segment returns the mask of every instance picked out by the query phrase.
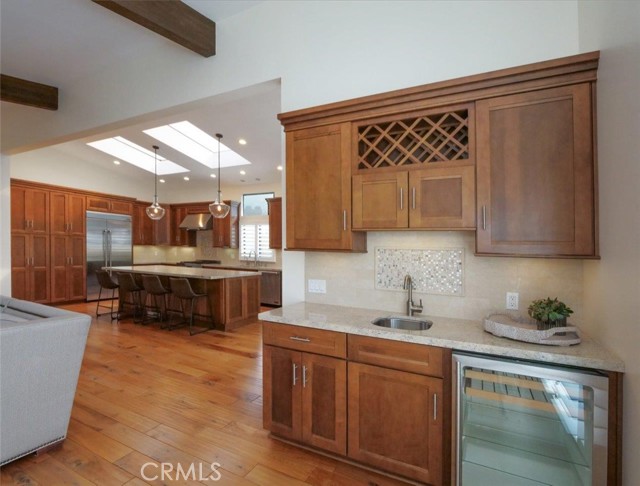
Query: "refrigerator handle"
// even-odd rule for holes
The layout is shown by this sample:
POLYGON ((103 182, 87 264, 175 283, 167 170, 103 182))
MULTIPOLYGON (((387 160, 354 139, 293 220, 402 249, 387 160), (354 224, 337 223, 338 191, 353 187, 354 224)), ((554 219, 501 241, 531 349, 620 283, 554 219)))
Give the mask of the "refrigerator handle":
POLYGON ((108 266, 107 259, 107 239, 106 234, 107 230, 106 229, 102 231, 103 235, 103 239, 102 243, 103 249, 103 256, 104 266, 108 266))
POLYGON ((111 230, 107 230, 107 234, 108 240, 107 238, 108 244, 108 257, 109 261, 108 265, 112 267, 112 237, 111 230))

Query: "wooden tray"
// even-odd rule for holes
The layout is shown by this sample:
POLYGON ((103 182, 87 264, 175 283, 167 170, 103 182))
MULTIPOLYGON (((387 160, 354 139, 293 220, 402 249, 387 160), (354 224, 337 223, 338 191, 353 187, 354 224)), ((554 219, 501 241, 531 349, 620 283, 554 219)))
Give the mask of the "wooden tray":
POLYGON ((575 326, 556 327, 544 330, 538 330, 536 321, 525 317, 517 316, 512 316, 505 314, 491 314, 484 319, 484 330, 494 335, 524 342, 547 345, 564 346, 579 344, 581 341, 578 330, 575 326))

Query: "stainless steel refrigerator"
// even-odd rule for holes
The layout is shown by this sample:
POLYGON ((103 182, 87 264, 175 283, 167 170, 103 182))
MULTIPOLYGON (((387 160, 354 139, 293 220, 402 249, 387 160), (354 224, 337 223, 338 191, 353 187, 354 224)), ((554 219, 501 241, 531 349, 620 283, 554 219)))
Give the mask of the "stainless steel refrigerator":
POLYGON ((96 276, 95 271, 105 266, 121 266, 132 265, 133 261, 132 244, 132 216, 86 211, 87 222, 86 248, 87 262, 86 268, 87 294, 87 301, 97 300, 100 288, 96 276))

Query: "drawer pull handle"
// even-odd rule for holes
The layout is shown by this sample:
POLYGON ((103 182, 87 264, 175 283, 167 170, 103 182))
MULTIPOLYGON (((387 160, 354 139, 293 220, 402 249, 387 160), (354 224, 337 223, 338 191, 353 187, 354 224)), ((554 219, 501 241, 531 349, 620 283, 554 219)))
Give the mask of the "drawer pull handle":
POLYGON ((293 363, 293 369, 292 367, 293 375, 293 385, 295 388, 297 381, 297 369, 298 365, 295 363, 293 363))
POLYGON ((311 339, 303 337, 295 336, 290 336, 290 339, 295 341, 306 342, 310 342, 311 340, 311 339))
POLYGON ((403 210, 403 198, 404 200, 403 193, 403 189, 404 188, 400 187, 400 210, 403 210))
POLYGON ((485 230, 486 230, 486 207, 484 204, 482 207, 482 229, 485 230))
POLYGON ((434 393, 433 398, 433 420, 437 420, 437 394, 434 393))
POLYGON ((303 383, 303 388, 306 388, 307 380, 307 367, 303 365, 303 371, 302 375, 303 383))

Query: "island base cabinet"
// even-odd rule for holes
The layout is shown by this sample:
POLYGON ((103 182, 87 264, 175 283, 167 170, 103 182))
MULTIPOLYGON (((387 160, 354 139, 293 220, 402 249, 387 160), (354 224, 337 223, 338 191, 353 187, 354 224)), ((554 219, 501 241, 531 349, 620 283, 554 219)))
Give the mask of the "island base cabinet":
POLYGON ((284 438, 304 443, 331 452, 342 455, 346 455, 346 362, 340 359, 266 345, 264 349, 264 387, 265 391, 264 426, 274 434, 284 438))
POLYGON ((443 379, 358 363, 350 362, 348 366, 348 457, 352 459, 386 471, 429 484, 437 485, 442 484, 443 454, 443 379))

